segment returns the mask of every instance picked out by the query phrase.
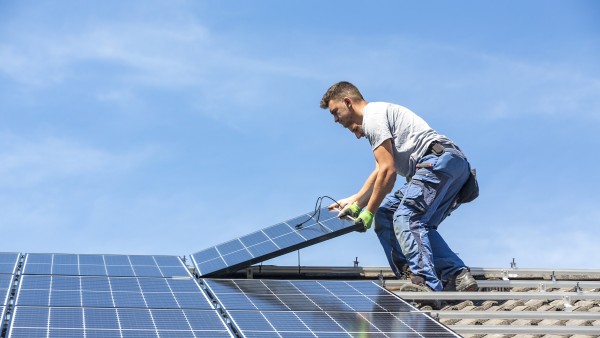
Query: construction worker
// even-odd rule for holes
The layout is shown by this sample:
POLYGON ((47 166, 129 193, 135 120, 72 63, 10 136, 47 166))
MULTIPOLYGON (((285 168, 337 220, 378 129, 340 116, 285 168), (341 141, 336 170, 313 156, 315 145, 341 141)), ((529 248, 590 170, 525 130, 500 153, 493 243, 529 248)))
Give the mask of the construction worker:
POLYGON ((418 291, 439 291, 444 290, 473 291, 478 289, 477 283, 463 262, 448 246, 437 230, 440 223, 465 200, 465 183, 473 180, 468 161, 462 151, 449 139, 433 130, 422 118, 403 106, 382 102, 367 102, 356 87, 348 82, 338 82, 329 88, 322 98, 319 107, 329 110, 335 121, 352 132, 358 138, 366 137, 372 148, 375 158, 375 169, 368 177, 359 192, 331 205, 329 209, 340 208, 339 217, 352 216, 368 230, 374 221, 374 227, 392 269, 400 279, 409 271, 412 283, 407 285, 418 291), (391 193, 398 174, 408 179, 397 192, 391 193))

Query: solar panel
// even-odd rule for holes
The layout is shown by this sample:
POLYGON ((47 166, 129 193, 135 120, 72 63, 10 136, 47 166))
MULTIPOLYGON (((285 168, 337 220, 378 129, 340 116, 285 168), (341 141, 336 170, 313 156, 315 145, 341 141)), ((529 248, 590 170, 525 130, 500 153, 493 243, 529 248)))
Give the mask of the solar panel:
POLYGON ((0 253, 0 274, 14 274, 16 270, 17 264, 20 257, 20 253, 0 253))
POLYGON ((27 254, 14 298, 7 337, 163 337, 232 337, 229 328, 220 314, 178 256, 44 254, 27 254))
POLYGON ((8 300, 14 277, 13 275, 5 274, 0 274, 0 298, 1 302, 0 305, 4 306, 8 304, 8 300))
POLYGON ((337 218, 337 212, 330 212, 325 208, 321 208, 316 216, 311 217, 307 214, 299 216, 295 218, 266 228, 193 254, 192 260, 200 276, 216 276, 223 273, 236 271, 247 266, 273 258, 350 232, 358 230, 360 226, 355 225, 350 220, 337 218), (303 222, 301 228, 295 226, 303 222))
POLYGON ((370 337, 400 336, 405 337, 460 337, 439 323, 373 282, 367 281, 252 280, 231 280, 205 279, 208 290, 228 314, 237 330, 245 337, 296 336, 301 337, 354 336, 366 334, 370 337))
POLYGON ((72 276, 50 275, 23 275, 18 288, 15 305, 20 306, 34 306, 55 307, 59 306, 74 307, 138 308, 171 309, 185 308, 190 309, 210 309, 214 308, 202 290, 192 277, 182 278, 115 277, 72 276))
POLYGON ((188 276, 190 275, 187 269, 179 257, 175 256, 145 255, 100 255, 35 253, 33 254, 27 254, 24 265, 23 274, 36 275, 65 275, 88 276, 111 276, 134 277, 165 277, 188 276))
POLYGON ((227 329, 222 317, 214 310, 174 309, 137 309, 121 308, 117 309, 101 308, 59 307, 30 307, 16 306, 14 312, 8 336, 10 338, 27 337, 82 337, 91 338, 132 337, 234 337, 227 329))

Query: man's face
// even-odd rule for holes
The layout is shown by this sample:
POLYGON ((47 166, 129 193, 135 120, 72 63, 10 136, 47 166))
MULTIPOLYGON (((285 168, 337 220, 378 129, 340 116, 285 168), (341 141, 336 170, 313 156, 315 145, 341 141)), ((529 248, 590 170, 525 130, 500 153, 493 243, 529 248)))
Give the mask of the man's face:
POLYGON ((352 107, 351 102, 349 99, 346 98, 341 100, 330 100, 328 106, 329 110, 333 117, 335 122, 340 124, 344 127, 351 131, 358 138, 364 137, 364 133, 361 125, 356 124, 355 119, 355 113, 352 107))

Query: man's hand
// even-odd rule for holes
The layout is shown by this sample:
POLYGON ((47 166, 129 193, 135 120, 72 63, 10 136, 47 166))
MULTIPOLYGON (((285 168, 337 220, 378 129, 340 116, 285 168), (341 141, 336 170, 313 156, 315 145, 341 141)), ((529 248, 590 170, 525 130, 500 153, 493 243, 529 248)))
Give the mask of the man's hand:
POLYGON ((339 212, 338 217, 341 218, 348 216, 355 218, 360 215, 359 214, 361 210, 361 209, 355 201, 354 203, 347 205, 339 212))
POLYGON ((351 204, 353 200, 353 196, 352 196, 345 198, 338 201, 328 206, 328 210, 332 211, 338 209, 336 210, 341 210, 345 208, 347 205, 351 204))
POLYGON ((373 217, 374 217, 373 213, 366 209, 364 209, 355 220, 355 224, 361 224, 364 226, 364 230, 358 230, 360 231, 364 231, 368 230, 371 226, 373 221, 373 217))

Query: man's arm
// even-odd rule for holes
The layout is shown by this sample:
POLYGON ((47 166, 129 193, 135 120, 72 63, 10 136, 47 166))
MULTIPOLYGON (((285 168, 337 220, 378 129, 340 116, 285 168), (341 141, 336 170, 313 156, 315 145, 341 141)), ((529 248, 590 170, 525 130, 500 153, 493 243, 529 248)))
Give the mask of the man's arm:
MULTIPOLYGON (((378 147, 374 151, 376 163, 376 171, 368 178, 371 179, 374 175, 374 181, 372 185, 372 191, 366 203, 366 209, 372 213, 376 213, 375 212, 385 197, 393 188, 395 183, 396 177, 395 163, 393 158, 392 145, 391 139, 387 139, 378 147)), ((358 203, 360 207, 365 205, 365 200, 361 199, 358 203)))
POLYGON ((360 192, 343 200, 345 204, 339 216, 340 217, 351 215, 354 217, 358 217, 356 221, 361 221, 364 225, 366 229, 370 228, 373 218, 375 212, 383 200, 386 194, 392 190, 395 183, 396 175, 395 164, 393 159, 391 139, 388 139, 374 150, 376 164, 376 168, 367 179, 360 192), (349 204, 355 202, 355 205, 349 204), (365 206, 365 208, 361 210, 365 206))

